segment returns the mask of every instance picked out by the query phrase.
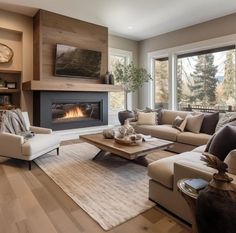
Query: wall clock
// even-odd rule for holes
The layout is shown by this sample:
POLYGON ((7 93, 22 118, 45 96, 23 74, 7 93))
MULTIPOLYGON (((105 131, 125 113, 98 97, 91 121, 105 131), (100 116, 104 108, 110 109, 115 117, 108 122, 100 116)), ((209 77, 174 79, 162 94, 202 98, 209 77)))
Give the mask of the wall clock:
POLYGON ((14 54, 12 49, 6 45, 1 43, 0 44, 0 63, 7 63, 11 61, 13 57, 14 54))

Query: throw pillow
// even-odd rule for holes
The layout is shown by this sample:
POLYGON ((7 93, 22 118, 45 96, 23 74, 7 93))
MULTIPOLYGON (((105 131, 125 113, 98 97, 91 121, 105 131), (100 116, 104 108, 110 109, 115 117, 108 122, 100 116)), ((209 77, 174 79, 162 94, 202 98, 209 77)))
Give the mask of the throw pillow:
POLYGON ((216 113, 206 113, 205 112, 204 117, 200 131, 202 133, 213 135, 215 131, 217 123, 218 123, 219 119, 219 112, 214 112, 216 113))
POLYGON ((162 124, 162 108, 154 109, 152 109, 148 107, 146 107, 146 112, 156 112, 157 116, 157 124, 160 124, 158 125, 162 124))
POLYGON ((236 115, 235 113, 231 113, 227 112, 229 113, 224 114, 219 120, 216 126, 215 132, 216 132, 224 126, 229 123, 236 120, 236 115))
POLYGON ((137 124, 140 125, 156 125, 156 120, 157 116, 155 112, 146 113, 144 112, 140 112, 138 113, 138 117, 137 124))
POLYGON ((197 115, 189 115, 185 118, 187 118, 186 129, 188 131, 195 133, 199 133, 201 128, 204 117, 204 114, 199 114, 197 115))
POLYGON ((137 122, 138 118, 138 113, 141 112, 146 112, 146 109, 141 109, 143 110, 136 108, 132 111, 134 112, 134 117, 137 122))
POLYGON ((187 117, 183 118, 182 118, 179 116, 177 116, 174 120, 172 124, 172 127, 177 129, 182 132, 183 132, 186 126, 187 122, 187 117))
POLYGON ((236 139, 235 141, 236 135, 236 127, 231 125, 226 125, 220 130, 214 134, 210 140, 209 140, 205 151, 210 153, 216 156, 222 161, 224 161, 224 160, 230 151, 236 149, 236 139))

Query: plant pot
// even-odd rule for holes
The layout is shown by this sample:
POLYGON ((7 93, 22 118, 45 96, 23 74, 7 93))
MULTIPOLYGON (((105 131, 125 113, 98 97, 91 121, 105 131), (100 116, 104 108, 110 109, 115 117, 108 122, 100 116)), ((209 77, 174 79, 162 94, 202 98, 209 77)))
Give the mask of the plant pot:
POLYGON ((230 233, 235 232, 236 226, 236 194, 234 189, 230 182, 226 182, 218 181, 213 178, 209 185, 202 191, 199 194, 196 205, 196 219, 198 231, 200 233, 230 233))
POLYGON ((133 118, 134 117, 134 113, 132 111, 126 110, 124 111, 120 111, 118 114, 118 118, 121 125, 124 125, 125 120, 129 118, 133 118))

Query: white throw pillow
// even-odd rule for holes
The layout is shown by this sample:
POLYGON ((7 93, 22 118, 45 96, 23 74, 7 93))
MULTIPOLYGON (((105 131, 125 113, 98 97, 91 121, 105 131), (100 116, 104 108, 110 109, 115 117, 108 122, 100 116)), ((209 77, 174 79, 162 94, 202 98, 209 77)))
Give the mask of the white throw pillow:
POLYGON ((156 112, 152 112, 146 113, 142 112, 138 112, 138 116, 137 123, 139 125, 156 125, 157 116, 156 112))
POLYGON ((187 123, 185 129, 188 131, 195 133, 199 133, 201 128, 204 117, 204 114, 200 114, 196 115, 189 115, 185 118, 187 118, 187 123))

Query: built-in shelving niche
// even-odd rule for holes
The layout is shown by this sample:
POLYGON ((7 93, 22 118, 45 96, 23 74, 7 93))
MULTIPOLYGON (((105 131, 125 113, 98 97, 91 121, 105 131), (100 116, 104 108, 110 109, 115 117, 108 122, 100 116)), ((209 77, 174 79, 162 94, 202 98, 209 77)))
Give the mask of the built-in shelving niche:
POLYGON ((7 83, 16 83, 15 88, 7 88, 7 86, 5 86, 5 88, 0 87, 0 110, 5 109, 9 109, 20 108, 21 98, 21 71, 17 70, 0 70, 0 78, 4 80, 7 83))

